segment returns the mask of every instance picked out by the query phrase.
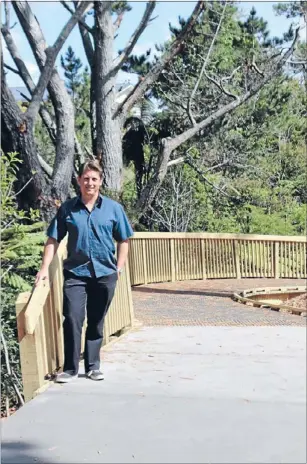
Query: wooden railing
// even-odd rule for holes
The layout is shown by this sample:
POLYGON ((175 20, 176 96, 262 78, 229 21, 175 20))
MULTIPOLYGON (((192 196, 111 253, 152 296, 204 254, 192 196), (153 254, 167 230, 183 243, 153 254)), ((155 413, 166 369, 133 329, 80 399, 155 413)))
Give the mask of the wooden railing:
POLYGON ((129 266, 132 285, 144 284, 158 282, 198 279, 243 278, 307 278, 306 261, 306 237, 232 234, 186 233, 163 233, 137 232, 131 242, 129 256, 129 266))
MULTIPOLYGON (((108 343, 110 336, 133 324, 133 310, 131 294, 131 285, 145 284, 156 282, 214 278, 249 278, 256 277, 279 278, 306 278, 306 237, 292 237, 228 234, 188 233, 136 233, 130 242, 129 260, 119 280, 113 302, 106 318, 104 330, 104 343, 108 343)), ((16 303, 18 334, 19 338, 21 363, 25 401, 29 400, 49 385, 48 378, 63 365, 62 305, 63 269, 63 262, 66 252, 66 241, 63 241, 50 267, 49 283, 38 287, 31 293, 20 293, 16 303)))
MULTIPOLYGON (((63 300, 63 261, 66 255, 66 239, 60 245, 57 253, 50 266, 48 283, 40 285, 31 292, 21 293, 18 297, 16 304, 17 322, 24 396, 27 402, 50 385, 49 380, 55 372, 63 366, 62 304, 63 300)), ((133 311, 130 280, 128 267, 127 265, 118 282, 115 295, 105 321, 104 330, 104 344, 108 343, 110 336, 119 332, 123 329, 133 325, 133 311)))

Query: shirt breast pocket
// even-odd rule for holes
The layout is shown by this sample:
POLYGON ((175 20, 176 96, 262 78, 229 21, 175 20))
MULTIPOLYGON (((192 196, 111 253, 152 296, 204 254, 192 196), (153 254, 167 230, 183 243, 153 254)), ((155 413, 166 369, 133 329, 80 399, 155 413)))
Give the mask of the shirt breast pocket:
POLYGON ((101 221, 100 220, 98 229, 99 231, 103 236, 103 238, 108 238, 112 237, 113 233, 113 221, 111 220, 104 220, 106 221, 101 221))

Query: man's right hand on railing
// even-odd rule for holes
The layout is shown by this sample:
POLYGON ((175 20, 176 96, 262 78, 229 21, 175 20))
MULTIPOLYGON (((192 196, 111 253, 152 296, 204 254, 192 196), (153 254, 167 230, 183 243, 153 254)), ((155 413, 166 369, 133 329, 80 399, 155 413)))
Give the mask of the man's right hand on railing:
POLYGON ((42 263, 40 271, 37 273, 34 285, 37 286, 41 281, 45 281, 48 280, 48 275, 49 277, 48 270, 49 266, 57 250, 59 245, 56 240, 52 238, 48 238, 45 245, 44 250, 42 263))
POLYGON ((48 281, 48 275, 49 277, 48 271, 48 267, 47 269, 43 268, 41 268, 41 269, 36 275, 35 281, 34 285, 36 286, 42 281, 48 281))

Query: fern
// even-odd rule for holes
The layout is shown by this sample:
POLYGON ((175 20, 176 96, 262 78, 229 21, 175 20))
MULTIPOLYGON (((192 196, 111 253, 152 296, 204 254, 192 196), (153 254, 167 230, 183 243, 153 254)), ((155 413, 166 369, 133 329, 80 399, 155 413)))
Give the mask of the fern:
POLYGON ((14 239, 11 240, 7 242, 6 247, 8 251, 14 250, 16 249, 23 248, 39 244, 43 244, 46 238, 45 234, 41 233, 36 233, 32 235, 28 235, 24 236, 22 241, 20 241, 20 238, 14 239))
POLYGON ((45 222, 41 221, 31 224, 15 224, 14 226, 8 227, 5 230, 1 231, 2 240, 3 239, 8 239, 11 237, 15 237, 18 235, 24 236, 29 233, 31 232, 40 231, 44 229, 45 227, 45 222))
POLYGON ((10 272, 5 274, 4 273, 3 278, 0 273, 1 279, 1 285, 7 285, 14 289, 18 290, 19 291, 30 291, 31 287, 29 283, 22 277, 16 273, 14 272, 10 272))
MULTIPOLYGON (((2 264, 0 272, 2 306, 1 307, 1 328, 8 347, 10 363, 16 377, 21 380, 19 356, 19 347, 17 336, 15 301, 19 293, 31 290, 35 274, 40 264, 43 247, 46 237, 44 232, 45 223, 40 220, 38 212, 31 210, 27 212, 18 210, 13 187, 19 163, 18 155, 14 153, 0 156, 1 206, 1 256, 2 264)), ((12 387, 12 383, 7 371, 2 352, 1 357, 2 364, 1 387, 3 394, 1 400, 1 411, 5 410, 5 401, 7 396, 12 407, 18 405, 18 399, 12 387)))

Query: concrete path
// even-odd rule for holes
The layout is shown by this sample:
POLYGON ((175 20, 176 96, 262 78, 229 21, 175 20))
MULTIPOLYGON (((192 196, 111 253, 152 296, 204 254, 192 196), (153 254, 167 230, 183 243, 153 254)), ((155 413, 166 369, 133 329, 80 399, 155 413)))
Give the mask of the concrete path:
POLYGON ((105 381, 96 383, 81 377, 73 383, 65 386, 55 385, 32 401, 7 420, 2 422, 2 463, 165 463, 306 463, 306 331, 304 327, 196 327, 145 327, 129 333, 103 352, 105 381))

